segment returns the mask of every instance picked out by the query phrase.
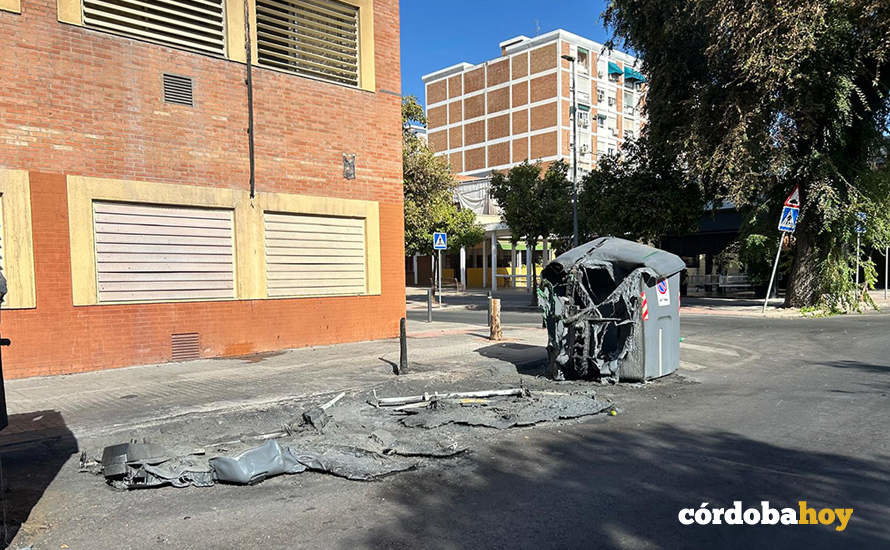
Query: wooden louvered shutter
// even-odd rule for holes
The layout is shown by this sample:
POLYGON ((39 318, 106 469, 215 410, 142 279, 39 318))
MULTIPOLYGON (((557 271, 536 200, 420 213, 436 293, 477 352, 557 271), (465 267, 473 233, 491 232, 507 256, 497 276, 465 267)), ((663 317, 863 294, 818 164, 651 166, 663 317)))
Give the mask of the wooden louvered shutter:
POLYGON ((365 219, 355 218, 272 213, 264 213, 268 296, 273 297, 319 295, 348 295, 363 294, 367 292, 366 272, 365 219))
POLYGON ((99 302, 156 301, 234 298, 233 211, 222 209, 102 202, 94 202, 94 222, 99 302))
POLYGON ((86 27, 185 49, 223 56, 225 49, 225 18, 223 0, 83 0, 83 20, 86 27))
POLYGON ((269 67, 334 82, 355 86, 359 85, 359 47, 358 26, 359 11, 357 7, 334 0, 257 0, 257 50, 259 64, 269 67))

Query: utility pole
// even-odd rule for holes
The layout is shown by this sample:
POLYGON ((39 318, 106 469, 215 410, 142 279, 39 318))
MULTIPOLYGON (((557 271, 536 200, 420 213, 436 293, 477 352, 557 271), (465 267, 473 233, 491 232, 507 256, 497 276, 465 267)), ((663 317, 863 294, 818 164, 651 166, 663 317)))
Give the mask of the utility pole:
POLYGON ((572 78, 571 82, 572 102, 571 114, 572 118, 572 158, 573 176, 572 180, 573 186, 573 247, 577 247, 579 243, 578 214, 577 210, 578 194, 577 165, 577 142, 578 138, 577 129, 577 113, 576 90, 576 57, 569 55, 564 55, 561 57, 571 63, 571 72, 572 78))

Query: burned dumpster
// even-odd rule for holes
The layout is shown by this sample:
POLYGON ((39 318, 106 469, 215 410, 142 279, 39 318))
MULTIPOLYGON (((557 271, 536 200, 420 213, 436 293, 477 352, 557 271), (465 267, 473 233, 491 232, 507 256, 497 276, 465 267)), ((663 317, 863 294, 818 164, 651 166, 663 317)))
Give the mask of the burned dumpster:
POLYGON ((582 378, 612 381, 643 381, 674 372, 679 364, 679 274, 686 266, 677 255, 641 244, 614 237, 603 237, 575 248, 559 256, 544 268, 538 298, 548 330, 549 375, 555 379, 582 378))

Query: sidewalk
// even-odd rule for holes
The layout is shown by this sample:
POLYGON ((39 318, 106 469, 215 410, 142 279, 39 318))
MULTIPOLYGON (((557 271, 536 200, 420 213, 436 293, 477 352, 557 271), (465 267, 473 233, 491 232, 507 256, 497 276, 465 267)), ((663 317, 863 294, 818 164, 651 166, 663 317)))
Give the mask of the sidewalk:
MULTIPOLYGON (((730 316, 794 318, 801 317, 800 310, 793 308, 783 308, 784 298, 770 298, 765 315, 763 311, 763 299, 748 297, 713 297, 689 296, 681 298, 681 314, 702 315, 726 315, 730 316)), ((445 290, 441 307, 434 302, 434 311, 462 309, 483 310, 487 308, 488 290, 470 289, 463 292, 445 290)), ((530 304, 530 297, 525 289, 501 289, 493 296, 501 300, 502 311, 540 312, 539 308, 530 304)), ((407 298, 407 309, 412 310, 425 310, 427 306, 426 288, 410 287, 406 290, 407 298)), ((870 291, 871 297, 882 311, 890 308, 890 299, 884 299, 884 290, 870 291)))
MULTIPOLYGON (((116 434, 165 423, 171 419, 236 410, 255 409, 341 391, 365 391, 394 379, 393 366, 400 359, 398 338, 300 349, 228 359, 210 359, 115 369, 63 376, 43 377, 13 380, 5 383, 10 425, 0 435, 0 449, 61 435, 72 435, 78 440, 104 440, 116 434)), ((487 366, 532 362, 543 358, 546 335, 539 329, 505 327, 505 339, 536 347, 520 352, 487 341, 485 328, 453 323, 417 323, 408 321, 408 351, 410 364, 414 366, 403 379, 452 381, 478 374, 487 366)))

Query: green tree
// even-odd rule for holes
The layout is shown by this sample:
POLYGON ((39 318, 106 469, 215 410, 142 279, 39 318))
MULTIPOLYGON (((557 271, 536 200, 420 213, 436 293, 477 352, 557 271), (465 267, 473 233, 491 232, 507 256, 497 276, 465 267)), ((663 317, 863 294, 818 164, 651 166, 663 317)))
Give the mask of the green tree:
MULTIPOLYGON (((690 180, 698 182, 707 200, 728 199, 741 208, 765 203, 777 219, 781 203, 770 202, 800 186, 802 209, 792 244, 793 255, 788 304, 805 307, 821 302, 831 309, 848 309, 863 292, 853 285, 855 211, 874 212, 887 193, 884 180, 874 188, 874 157, 880 153, 888 127, 890 71, 890 2, 879 0, 612 0, 603 17, 615 32, 615 41, 639 54, 649 81, 646 104, 648 137, 681 163, 690 180)), ((875 212, 865 244, 871 247, 873 236, 883 234, 887 221, 886 212, 875 212)))
POLYGON ((402 100, 403 144, 403 171, 406 254, 428 255, 433 253, 432 243, 433 233, 438 231, 448 233, 449 252, 457 251, 462 246, 472 246, 481 242, 484 237, 484 229, 477 223, 475 214, 468 210, 461 210, 453 203, 452 190, 456 183, 445 158, 434 155, 425 142, 407 130, 411 123, 425 124, 426 118, 415 97, 409 96, 402 100))
MULTIPOLYGON (((567 177, 568 168, 565 162, 557 161, 551 164, 543 174, 541 163, 531 164, 526 161, 510 169, 507 173, 495 172, 491 181, 491 195, 501 209, 501 217, 511 230, 514 242, 524 239, 528 250, 533 252, 540 237, 549 237, 571 225, 571 208, 572 186, 567 177)), ((533 293, 532 300, 536 302, 537 276, 533 265, 531 275, 533 293)))
POLYGON ((635 240, 657 243, 666 236, 682 234, 695 230, 704 212, 701 192, 696 184, 688 182, 674 160, 665 158, 652 148, 645 137, 636 141, 626 142, 620 155, 603 156, 597 166, 581 182, 579 194, 579 229, 584 241, 598 236, 613 235, 635 240))

